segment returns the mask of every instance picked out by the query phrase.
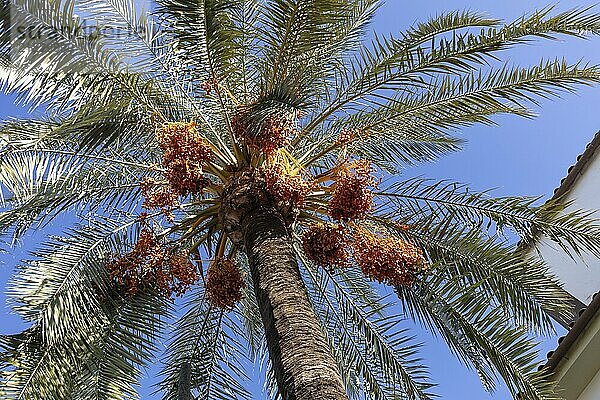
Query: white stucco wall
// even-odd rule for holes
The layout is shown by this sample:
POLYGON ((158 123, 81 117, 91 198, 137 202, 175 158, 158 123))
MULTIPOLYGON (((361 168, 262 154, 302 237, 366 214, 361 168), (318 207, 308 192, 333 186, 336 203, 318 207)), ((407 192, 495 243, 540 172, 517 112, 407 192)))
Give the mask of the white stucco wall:
POLYGON ((600 353, 600 313, 589 321, 587 327, 578 337, 558 364, 554 371, 554 377, 558 383, 560 388, 558 392, 565 400, 600 400, 600 360, 598 356, 600 353))
MULTIPOLYGON (((574 261, 557 245, 542 237, 537 247, 544 259, 554 273, 564 284, 565 289, 585 304, 589 304, 592 295, 600 290, 600 260, 589 254, 584 255, 583 261, 576 257, 574 261)), ((574 201, 573 208, 577 209, 596 210, 600 209, 600 150, 597 150, 593 157, 588 162, 573 186, 567 198, 574 201)), ((600 219, 600 212, 594 216, 600 219)))
POLYGON ((594 377, 590 382, 584 391, 580 395, 577 400, 598 400, 600 397, 600 371, 598 371, 594 377))

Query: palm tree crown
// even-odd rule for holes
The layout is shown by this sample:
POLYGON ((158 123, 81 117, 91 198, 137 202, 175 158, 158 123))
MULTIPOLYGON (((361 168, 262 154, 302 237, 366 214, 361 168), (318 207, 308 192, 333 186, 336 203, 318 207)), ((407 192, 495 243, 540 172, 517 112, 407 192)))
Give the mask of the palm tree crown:
POLYGON ((339 376, 349 398, 431 398, 434 390, 413 338, 397 324, 408 315, 442 337, 462 363, 475 370, 490 392, 502 378, 513 394, 533 399, 557 399, 553 386, 535 366, 536 350, 529 334, 551 332, 549 313, 568 313, 568 298, 541 260, 529 257, 509 240, 512 231, 526 244, 544 234, 574 256, 584 250, 600 256, 600 230, 584 211, 564 211, 568 204, 556 201, 539 206, 537 198, 493 197, 454 182, 398 178, 401 169, 460 149, 462 141, 452 135, 457 129, 476 123, 491 124, 496 114, 533 115, 528 105, 584 84, 600 82, 600 67, 556 59, 523 68, 500 63, 501 51, 537 38, 600 33, 600 16, 587 9, 556 13, 550 7, 507 24, 472 12, 448 13, 417 25, 397 37, 376 37, 365 45, 365 30, 381 2, 374 0, 160 0, 154 11, 145 13, 133 0, 12 0, 3 6, 0 85, 46 118, 5 121, 0 130, 1 233, 14 239, 66 212, 80 219, 60 237, 50 237, 19 267, 9 289, 15 311, 31 325, 25 332, 0 337, 1 394, 14 399, 134 399, 139 376, 158 355, 158 344, 169 335, 159 389, 165 399, 250 398, 245 367, 269 349, 273 397, 302 398, 286 377, 286 353, 275 351, 267 313, 279 311, 268 291, 279 281, 268 273, 260 235, 272 228, 256 216, 267 209, 280 222, 293 259, 291 281, 296 270, 339 376), (406 315, 395 315, 373 281, 392 287, 406 315), (89 19, 98 22, 93 33, 81 29, 89 19))

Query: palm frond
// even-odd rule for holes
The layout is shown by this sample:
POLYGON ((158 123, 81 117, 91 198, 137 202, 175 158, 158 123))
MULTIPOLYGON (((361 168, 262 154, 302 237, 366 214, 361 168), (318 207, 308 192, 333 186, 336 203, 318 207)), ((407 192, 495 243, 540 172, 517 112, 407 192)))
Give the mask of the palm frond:
MULTIPOLYGON (((493 124, 490 116, 501 114, 514 114, 527 117, 534 115, 527 108, 528 103, 538 104, 537 99, 557 96, 564 91, 572 91, 575 84, 592 84, 600 81, 600 69, 596 66, 568 65, 566 60, 556 60, 542 60, 539 65, 528 68, 512 68, 506 65, 501 68, 462 75, 458 78, 447 75, 425 86, 422 93, 400 97, 392 100, 381 109, 376 110, 373 117, 367 119, 363 129, 376 130, 380 126, 384 128, 389 124, 399 125, 401 130, 427 124, 427 129, 436 129, 445 130, 475 123, 493 124)), ((357 120, 363 115, 358 115, 353 119, 357 120)))
POLYGON ((102 334, 100 339, 94 343, 87 354, 79 355, 86 362, 80 363, 80 369, 75 373, 70 395, 73 400, 94 400, 109 399, 114 400, 126 398, 131 399, 139 398, 138 389, 142 374, 146 368, 154 362, 156 351, 156 342, 161 339, 161 333, 166 325, 164 321, 169 305, 164 300, 150 293, 137 295, 113 306, 107 312, 106 323, 102 328, 102 334))
POLYGON ((122 211, 131 210, 136 207, 139 181, 131 172, 131 165, 127 166, 105 161, 93 162, 89 161, 99 161, 67 152, 42 151, 38 152, 24 151, 26 152, 11 152, 0 160, 0 187, 6 194, 2 196, 3 206, 9 208, 0 214, 0 231, 5 232, 12 227, 14 237, 18 238, 34 223, 42 224, 51 220, 57 215, 65 211, 76 207, 90 211, 100 209, 104 206, 109 208, 121 205, 122 211))
POLYGON ((37 33, 36 38, 30 38, 26 33, 11 36, 8 56, 10 64, 1 77, 0 85, 5 91, 18 94, 18 99, 34 108, 42 105, 47 109, 64 115, 91 101, 98 104, 109 103, 116 98, 129 99, 150 114, 166 120, 170 117, 181 118, 194 112, 194 104, 159 81, 151 81, 127 70, 121 57, 103 41, 101 36, 82 34, 85 30, 79 17, 74 15, 75 5, 73 1, 49 3, 37 0, 15 1, 9 7, 11 26, 3 26, 7 33, 20 32, 19 26, 26 26, 37 33))
POLYGON ((2 338, 2 370, 0 374, 2 385, 0 392, 8 398, 19 399, 68 398, 74 371, 79 362, 78 355, 85 352, 85 347, 72 336, 65 338, 64 346, 57 342, 53 345, 45 346, 39 330, 32 328, 20 334, 2 338))
POLYGON ((242 33, 240 29, 234 22, 233 15, 239 6, 236 2, 221 0, 204 0, 200 1, 179 0, 175 1, 159 1, 160 10, 166 23, 169 27, 168 31, 175 37, 175 49, 180 51, 185 50, 180 57, 185 57, 181 61, 197 81, 196 85, 211 78, 224 79, 237 67, 230 63, 236 59, 238 50, 237 46, 239 37, 242 33))
POLYGON ((9 398, 39 400, 50 398, 71 398, 84 400, 137 398, 136 387, 143 367, 148 364, 154 350, 154 344, 158 338, 157 333, 161 329, 162 321, 157 315, 163 314, 164 306, 152 295, 140 295, 124 303, 104 304, 93 326, 69 332, 58 340, 51 343, 45 342, 38 324, 18 335, 4 336, 0 339, 1 393, 9 398))
POLYGON ((440 333, 461 361, 474 366, 487 389, 493 391, 497 374, 501 376, 515 398, 541 399, 548 400, 561 398, 554 390, 555 385, 543 372, 538 372, 538 353, 535 343, 529 338, 525 329, 513 327, 502 309, 489 305, 476 284, 469 288, 458 289, 452 281, 435 278, 413 289, 397 288, 398 296, 404 308, 414 319, 419 320, 432 331, 440 333))
POLYGON ((173 84, 184 78, 175 67, 174 63, 176 60, 167 42, 169 38, 166 31, 161 30, 158 22, 154 16, 133 0, 94 0, 83 2, 76 2, 74 6, 77 13, 96 22, 96 36, 101 35, 102 39, 107 47, 125 57, 124 61, 130 68, 143 74, 161 79, 173 84))
MULTIPOLYGON (((347 117, 337 119, 328 129, 328 134, 323 140, 325 146, 332 146, 341 131, 354 129, 365 133, 363 138, 356 141, 351 151, 378 159, 409 163, 433 159, 442 154, 459 149, 459 141, 447 135, 448 131, 478 123, 490 125, 496 124, 492 117, 503 114, 511 114, 526 117, 535 115, 527 107, 529 103, 538 104, 538 98, 557 96, 563 91, 572 91, 577 84, 589 85, 600 81, 600 68, 596 66, 569 65, 563 60, 541 61, 539 65, 529 68, 511 68, 507 66, 485 72, 470 73, 458 77, 446 74, 437 80, 428 83, 422 82, 422 88, 416 94, 402 93, 392 98, 381 94, 369 104, 359 103, 360 110, 347 117)), ((310 162, 318 161, 319 157, 313 156, 310 162)))
POLYGON ((594 213, 578 210, 568 211, 572 206, 572 202, 558 200, 553 200, 537 206, 540 199, 533 197, 507 197, 495 198, 488 192, 473 192, 466 185, 446 181, 434 182, 422 179, 413 179, 392 184, 389 190, 378 194, 384 201, 380 210, 391 218, 414 215, 429 215, 440 221, 451 221, 457 225, 467 228, 484 231, 495 229, 489 234, 507 235, 506 229, 511 229, 518 235, 524 245, 531 244, 537 235, 542 235, 557 243, 568 254, 578 254, 583 248, 595 255, 600 255, 600 227, 598 221, 592 218, 594 213))
POLYGON ((273 0, 268 2, 264 10, 264 17, 260 20, 264 27, 261 31, 261 38, 265 45, 265 53, 264 57, 266 70, 264 74, 265 93, 272 93, 276 86, 286 83, 293 85, 293 79, 299 79, 298 71, 290 69, 292 65, 297 65, 303 54, 326 42, 333 34, 331 28, 344 18, 339 17, 346 12, 347 2, 342 0, 308 1, 286 0, 273 0))
POLYGON ((401 322, 401 318, 389 315, 385 310, 386 306, 382 301, 367 303, 352 295, 350 288, 323 270, 319 270, 299 253, 307 276, 309 290, 313 292, 314 305, 328 334, 347 386, 357 396, 361 392, 377 399, 399 398, 420 399, 432 398, 426 370, 417 354, 418 345, 406 331, 398 327, 401 322))
POLYGON ((97 293, 109 293, 104 263, 108 255, 113 254, 132 223, 120 223, 102 218, 98 218, 92 227, 79 227, 71 231, 64 237, 55 237, 47 242, 42 248, 33 254, 35 258, 19 266, 16 274, 9 286, 9 296, 14 303, 13 309, 27 321, 37 324, 43 340, 51 345, 73 331, 91 329, 99 323, 94 317, 102 315, 97 293))
POLYGON ((500 28, 496 28, 497 21, 487 19, 468 13, 451 16, 441 16, 426 24, 425 28, 410 30, 406 40, 392 38, 386 39, 376 38, 371 46, 372 50, 364 50, 353 64, 354 68, 349 75, 341 78, 338 92, 327 106, 312 119, 305 128, 305 132, 310 132, 328 118, 342 110, 353 107, 353 102, 391 90, 410 91, 411 87, 421 89, 427 87, 429 81, 438 74, 450 76, 471 71, 484 63, 498 51, 526 42, 533 37, 552 38, 559 34, 580 35, 586 32, 597 34, 600 30, 600 15, 589 13, 589 9, 574 10, 549 17, 552 8, 546 8, 500 28), (460 29, 479 26, 490 27, 478 34, 469 32, 461 33, 460 29), (451 38, 446 38, 443 33, 452 32, 451 38), (431 45, 423 45, 429 40, 433 41, 431 45))
POLYGON ((546 311, 567 316, 571 311, 568 301, 569 297, 545 264, 540 260, 516 252, 516 247, 481 235, 479 231, 458 228, 450 222, 435 222, 429 217, 415 217, 412 221, 417 228, 411 230, 407 233, 397 228, 397 224, 380 218, 376 223, 392 234, 413 240, 425 250, 432 263, 437 266, 434 273, 443 275, 466 288, 476 284, 488 295, 487 304, 496 306, 504 310, 506 317, 511 319, 514 324, 539 332, 553 332, 551 321, 546 311))
POLYGON ((122 298, 109 281, 104 266, 105 255, 131 243, 125 231, 129 226, 100 218, 90 227, 83 227, 73 231, 69 237, 55 238, 35 254, 36 259, 20 266, 9 293, 15 303, 14 309, 27 321, 33 324, 31 328, 10 340, 3 350, 2 376, 9 398, 22 399, 68 398, 87 399, 137 397, 136 388, 141 369, 150 362, 166 315, 166 302, 151 293, 139 294, 133 297, 122 298))
POLYGON ((206 300, 202 290, 197 290, 190 296, 187 306, 188 310, 176 324, 164 362, 165 366, 162 372, 163 379, 160 384, 164 399, 181 398, 191 398, 186 396, 201 399, 251 399, 250 394, 242 383, 248 379, 242 366, 246 351, 239 342, 240 333, 236 325, 223 311, 210 306, 206 300))
POLYGON ((243 336, 248 348, 251 358, 255 359, 259 358, 263 351, 266 351, 265 332, 262 322, 259 308, 254 293, 254 286, 247 258, 242 256, 238 256, 237 261, 245 278, 245 285, 243 289, 243 297, 238 312, 244 328, 243 332, 243 336))

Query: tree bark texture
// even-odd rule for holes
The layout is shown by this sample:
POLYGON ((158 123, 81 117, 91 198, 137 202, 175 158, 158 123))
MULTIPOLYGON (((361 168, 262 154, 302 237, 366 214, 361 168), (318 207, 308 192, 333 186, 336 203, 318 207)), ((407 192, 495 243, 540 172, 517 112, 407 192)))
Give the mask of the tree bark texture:
POLYGON ((263 207, 259 207, 247 215, 242 222, 244 242, 250 265, 255 293, 265 328, 268 348, 279 390, 284 400, 348 400, 337 365, 331 353, 330 347, 312 306, 301 277, 292 245, 292 240, 284 221, 276 210, 263 207))
POLYGON ((179 373, 178 389, 177 400, 192 400, 191 387, 191 368, 190 363, 184 362, 181 366, 179 373))

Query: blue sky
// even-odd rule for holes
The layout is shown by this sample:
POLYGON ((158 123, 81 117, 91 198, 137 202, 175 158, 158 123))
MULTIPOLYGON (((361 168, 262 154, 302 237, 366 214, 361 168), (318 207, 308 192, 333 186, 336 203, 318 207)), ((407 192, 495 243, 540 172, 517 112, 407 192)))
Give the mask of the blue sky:
MULTIPOLYGON (((496 119, 500 126, 494 127, 477 126, 463 130, 461 136, 468 140, 464 151, 446 157, 435 164, 424 165, 404 172, 411 176, 418 175, 456 180, 470 184, 475 189, 497 188, 497 195, 539 195, 548 197, 566 174, 568 168, 600 128, 600 87, 581 88, 577 94, 568 94, 557 100, 542 102, 538 118, 527 120, 514 117, 501 117, 496 119)), ((426 0, 411 2, 391 0, 379 10, 372 28, 379 33, 399 33, 414 23, 448 10, 476 10, 494 17, 511 20, 527 12, 548 5, 546 1, 488 0, 471 1, 459 0, 446 1, 426 0)), ((465 370, 449 355, 442 341, 423 335, 426 341, 424 355, 442 399, 508 399, 508 394, 503 389, 493 396, 485 394, 475 375, 465 370)), ((520 64, 534 64, 542 57, 551 58, 563 56, 574 63, 582 59, 593 64, 600 64, 600 37, 588 40, 570 40, 535 42, 520 50, 507 53, 505 59, 520 64)), ((4 288, 16 260, 25 257, 25 251, 41 239, 37 236, 25 238, 26 245, 8 255, 0 255, 0 260, 6 264, 0 266, 0 287, 4 288)), ((0 333, 14 333, 24 325, 13 315, 9 314, 3 289, 0 298, 0 333)), ((25 110, 14 105, 12 96, 0 95, 0 118, 28 115, 25 110)), ((591 1, 562 1, 557 4, 560 10, 592 5, 591 1)), ((545 340, 544 348, 549 349, 555 345, 555 337, 545 340)), ((143 398, 149 398, 149 391, 143 390, 143 398)))

